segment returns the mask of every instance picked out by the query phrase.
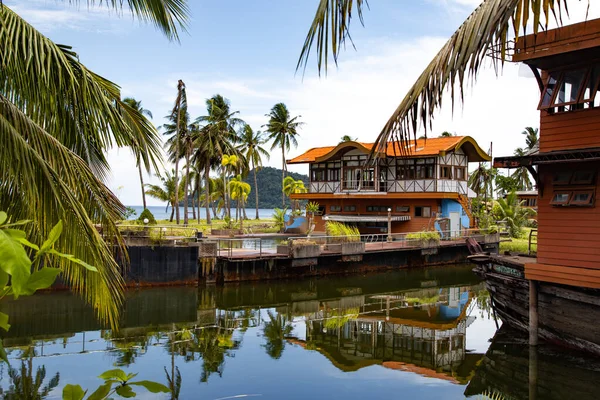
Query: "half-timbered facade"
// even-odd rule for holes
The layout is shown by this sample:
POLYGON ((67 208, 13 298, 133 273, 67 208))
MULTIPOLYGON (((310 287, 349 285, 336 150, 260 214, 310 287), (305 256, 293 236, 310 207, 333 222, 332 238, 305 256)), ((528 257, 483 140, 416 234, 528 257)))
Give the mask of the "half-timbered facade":
POLYGON ((456 233, 470 226, 471 220, 469 208, 468 169, 469 162, 489 161, 489 157, 471 137, 452 136, 411 141, 406 152, 402 152, 397 143, 390 143, 385 152, 374 154, 374 161, 368 162, 373 144, 350 141, 334 146, 314 148, 299 156, 287 161, 288 164, 308 164, 310 180, 307 193, 295 194, 292 198, 317 202, 320 206, 320 213, 315 219, 315 230, 324 231, 326 221, 337 221, 355 224, 362 233, 388 233, 388 212, 392 223, 392 233, 408 232, 436 228, 442 231, 456 233))

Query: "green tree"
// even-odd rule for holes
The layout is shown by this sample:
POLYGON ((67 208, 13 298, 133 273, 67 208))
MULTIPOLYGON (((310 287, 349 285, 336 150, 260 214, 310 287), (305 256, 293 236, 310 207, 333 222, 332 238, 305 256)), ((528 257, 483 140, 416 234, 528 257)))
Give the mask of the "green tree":
MULTIPOLYGON (((237 214, 241 213, 241 209, 245 208, 245 203, 251 191, 251 187, 248 183, 244 182, 241 175, 237 175, 237 176, 231 179, 229 183, 231 194, 231 199, 236 201, 238 208, 238 213, 236 213, 236 220, 237 218, 237 214)), ((240 229, 243 230, 243 221, 244 219, 242 215, 240 215, 240 229)))
POLYGON ((243 128, 240 135, 240 142, 237 149, 244 154, 245 158, 249 163, 254 175, 255 199, 256 212, 255 219, 259 220, 259 213, 258 208, 259 198, 257 180, 257 173, 260 168, 262 168, 262 156, 269 160, 270 156, 267 150, 262 147, 266 142, 266 140, 260 131, 254 132, 250 126, 247 123, 243 128))
POLYGON ((518 181, 512 176, 505 176, 498 174, 495 178, 496 191, 499 197, 501 197, 513 191, 519 190, 518 181))
MULTIPOLYGON (((384 126, 376 142, 376 148, 384 149, 389 140, 399 140, 407 144, 410 137, 416 137, 421 126, 426 128, 431 126, 433 116, 441 106, 447 92, 453 105, 456 98, 463 100, 465 83, 475 81, 485 58, 491 50, 497 54, 492 60, 496 65, 496 71, 502 70, 498 64, 506 60, 508 45, 516 38, 530 25, 534 34, 547 27, 550 20, 562 21, 562 16, 568 12, 567 6, 576 0, 552 0, 542 1, 520 0, 484 0, 467 18, 434 57, 412 86, 384 126)), ((369 3, 365 0, 320 0, 299 57, 297 68, 306 67, 312 48, 316 51, 318 72, 327 71, 330 56, 337 63, 339 54, 350 34, 350 24, 354 16, 358 16, 359 21, 363 23, 363 13, 369 3)))
POLYGON ((287 212, 287 208, 282 209, 276 208, 274 209, 273 218, 274 222, 276 227, 277 227, 279 232, 283 232, 285 227, 285 217, 287 212))
MULTIPOLYGON (((35 241, 45 238, 59 220, 69 227, 56 245, 66 252, 97 266, 101 273, 93 274, 67 260, 58 261, 57 266, 62 269, 64 282, 93 306, 100 318, 115 326, 123 296, 121 270, 114 257, 116 245, 125 254, 126 249, 115 223, 122 218, 125 208, 103 183, 109 172, 106 151, 113 146, 146 149, 141 154, 145 168, 156 167, 160 158, 160 139, 154 127, 138 112, 122 101, 119 86, 87 69, 70 46, 56 44, 35 29, 4 3, 0 3, 0 61, 2 73, 0 77, 0 163, 2 167, 2 182, 0 186, 0 209, 6 209, 14 219, 34 221, 25 228, 29 239, 35 241), (112 238, 109 246, 102 237, 112 238), (102 226, 102 236, 96 227, 102 226)), ((110 1, 106 6, 119 11, 128 7, 134 17, 153 24, 170 38, 177 39, 178 29, 185 25, 189 13, 183 0, 129 0, 124 2, 110 1)))
POLYGON ((537 145, 539 141, 538 132, 538 128, 526 127, 522 134, 526 136, 526 141, 527 149, 532 149, 537 145))
POLYGON ((347 135, 343 135, 341 138, 339 144, 346 142, 359 140, 356 138, 352 138, 351 136, 347 135))
POLYGON ((439 136, 440 138, 445 137, 450 137, 455 136, 455 135, 447 131, 442 132, 439 136))
POLYGON ((510 235, 514 238, 519 238, 522 234, 522 228, 525 224, 528 218, 535 216, 536 212, 532 209, 524 207, 522 205, 524 201, 519 201, 515 191, 513 191, 504 198, 499 198, 497 202, 499 206, 497 218, 507 223, 510 235))
POLYGON ((478 168, 470 174, 468 181, 469 186, 476 194, 479 198, 482 194, 486 202, 488 198, 493 198, 493 183, 495 178, 497 174, 497 170, 493 168, 487 168, 484 164, 480 164, 478 168))
MULTIPOLYGON (((534 187, 531 181, 529 172, 526 167, 521 166, 515 169, 515 171, 511 174, 511 178, 513 178, 516 183, 516 190, 530 190, 534 187)), ((524 149, 518 147, 515 151, 515 156, 521 157, 525 155, 524 149)))
MULTIPOLYGON (((269 114, 265 115, 269 118, 269 122, 265 125, 269 134, 269 140, 273 140, 271 151, 280 146, 282 153, 282 189, 284 184, 285 174, 287 170, 285 155, 286 150, 289 151, 292 144, 295 148, 298 145, 296 137, 298 136, 298 129, 305 123, 297 121, 301 116, 291 117, 289 111, 284 103, 278 103, 274 105, 269 114)), ((282 192, 282 206, 285 206, 285 197, 282 192)))
POLYGON ((39 400, 47 398, 52 390, 58 386, 60 379, 60 374, 57 372, 49 381, 45 386, 44 381, 46 377, 46 369, 43 365, 37 368, 34 377, 32 364, 33 358, 33 353, 30 349, 30 355, 26 363, 22 359, 20 368, 18 370, 9 365, 8 374, 10 381, 10 386, 5 393, 0 388, 0 394, 4 400, 39 400))
MULTIPOLYGON (((283 182, 283 194, 289 198, 292 194, 307 193, 307 190, 302 180, 296 180, 290 176, 286 176, 283 182)), ((296 198, 296 200, 292 200, 293 208, 292 206, 292 211, 299 210, 299 202, 296 198)))
MULTIPOLYGON (((141 187, 142 191, 143 209, 147 208, 144 185, 141 160, 142 158, 142 153, 147 150, 140 146, 136 146, 132 148, 132 150, 136 159, 136 165, 138 168, 141 187)), ((151 112, 143 107, 141 101, 137 101, 136 99, 131 97, 123 98, 123 102, 129 106, 133 110, 146 117, 153 118, 153 116, 151 112)), ((150 169, 147 169, 147 172, 150 173, 150 169)))
MULTIPOLYGON (((206 100, 207 115, 196 118, 196 122, 200 127, 198 133, 194 139, 195 152, 193 158, 195 163, 203 166, 205 173, 205 182, 208 182, 210 178, 210 170, 216 165, 218 165, 224 154, 237 155, 237 150, 235 144, 237 140, 237 136, 235 130, 236 126, 243 124, 242 120, 236 117, 239 113, 238 111, 232 111, 229 100, 218 94, 206 100)), ((210 224, 209 204, 206 204, 207 218, 207 223, 210 224)), ((205 193, 206 197, 210 198, 209 188, 206 184, 205 193)))
MULTIPOLYGON (((187 122, 186 118, 187 112, 187 98, 185 85, 183 81, 179 79, 177 87, 177 94, 174 106, 170 116, 171 121, 175 123, 175 128, 173 132, 175 138, 174 141, 174 160, 175 164, 174 175, 174 186, 177 187, 179 183, 179 163, 181 152, 180 150, 182 137, 185 137, 187 130, 187 122)), ((176 224, 180 223, 179 203, 180 199, 179 195, 179 191, 175 191, 175 212, 176 224)), ((184 224, 187 225, 187 200, 184 206, 184 224)))
POLYGON ((170 204, 172 209, 170 217, 170 221, 172 222, 177 205, 177 199, 183 195, 183 188, 180 182, 178 191, 175 190, 176 184, 175 182, 174 171, 171 172, 165 171, 163 177, 160 173, 156 175, 160 179, 162 186, 151 184, 146 184, 146 194, 163 202, 167 202, 166 209, 167 212, 170 204))

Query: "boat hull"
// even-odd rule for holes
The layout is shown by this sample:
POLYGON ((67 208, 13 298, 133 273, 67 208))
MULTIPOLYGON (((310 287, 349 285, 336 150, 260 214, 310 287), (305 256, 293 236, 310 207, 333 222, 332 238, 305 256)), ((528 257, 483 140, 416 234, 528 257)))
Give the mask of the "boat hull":
MULTIPOLYGON (((573 348, 600 356, 600 290, 575 287, 544 282, 535 282, 538 286, 538 336, 545 341, 573 348)), ((474 271, 484 279, 492 301, 492 306, 496 316, 511 327, 524 331, 528 331, 529 321, 529 281, 525 278, 523 266, 494 258, 491 262, 481 263, 475 267, 474 271)))

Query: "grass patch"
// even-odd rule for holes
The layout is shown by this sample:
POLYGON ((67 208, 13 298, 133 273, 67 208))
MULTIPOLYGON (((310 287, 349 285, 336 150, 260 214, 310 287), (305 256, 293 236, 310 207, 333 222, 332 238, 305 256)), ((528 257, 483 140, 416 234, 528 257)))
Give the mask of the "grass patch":
MULTIPOLYGON (((270 218, 256 220, 254 219, 244 220, 244 229, 245 233, 275 233, 279 232, 274 219, 270 218)), ((213 219, 211 225, 207 225, 206 220, 201 220, 199 224, 196 220, 190 220, 187 228, 193 228, 206 234, 210 234, 211 229, 224 229, 226 224, 225 220, 217 219, 219 220, 213 219)), ((168 227, 168 236, 193 236, 193 230, 184 228, 180 229, 170 227, 177 227, 177 224, 168 220, 157 220, 157 225, 168 227)), ((135 224, 135 221, 124 221, 123 225, 135 224)), ((178 226, 182 227, 182 223, 178 226)), ((139 227, 142 229, 143 225, 139 227)))

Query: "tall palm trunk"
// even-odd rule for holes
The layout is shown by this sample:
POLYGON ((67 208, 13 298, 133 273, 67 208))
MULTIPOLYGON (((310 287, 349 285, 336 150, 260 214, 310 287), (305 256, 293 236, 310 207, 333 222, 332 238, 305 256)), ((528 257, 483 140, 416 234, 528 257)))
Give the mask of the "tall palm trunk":
POLYGON ((139 157, 138 158, 138 167, 140 180, 142 192, 143 208, 144 209, 148 208, 147 207, 145 193, 144 183, 143 178, 141 165, 139 157))
POLYGON ((189 149, 186 149, 186 175, 184 189, 184 226, 187 226, 189 221, 188 220, 188 196, 189 182, 190 158, 189 149))
POLYGON ((254 173, 254 180, 255 196, 256 214, 255 219, 258 220, 259 220, 259 198, 258 194, 257 177, 257 173, 255 165, 254 167, 254 163, 252 160, 252 164, 254 173))
MULTIPOLYGON (((244 208, 244 193, 242 193, 241 196, 238 201, 239 207, 242 211, 244 208)), ((244 217, 240 211, 240 230, 243 234, 243 223, 244 217)))
POLYGON ((176 148, 175 169, 174 180, 175 192, 174 197, 175 195, 175 208, 176 222, 177 226, 180 222, 179 205, 178 185, 179 185, 178 177, 179 159, 179 138, 180 116, 180 109, 178 109, 177 116, 176 140, 176 148))
POLYGON ((285 161, 285 146, 283 142, 282 144, 282 192, 281 190, 282 196, 282 207, 285 208, 285 195, 283 191, 283 183, 285 179, 286 166, 285 161))
POLYGON ((210 163, 207 162, 205 166, 205 200, 206 214, 207 224, 211 225, 210 206, 210 179, 209 175, 210 171, 210 163))
POLYGON ((175 206, 174 208, 172 204, 172 209, 170 217, 170 222, 174 222, 173 221, 175 210, 175 206))

